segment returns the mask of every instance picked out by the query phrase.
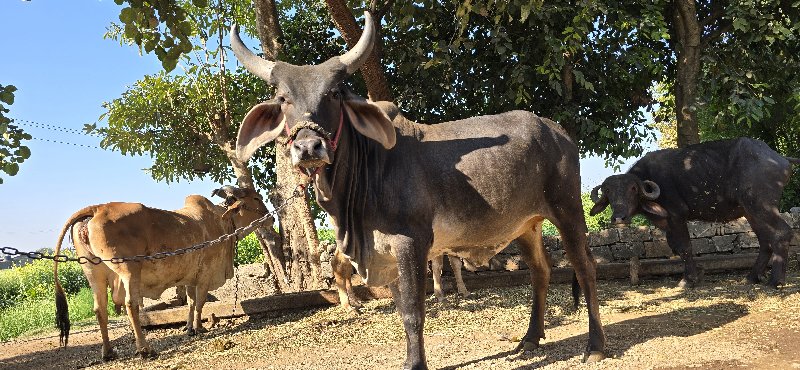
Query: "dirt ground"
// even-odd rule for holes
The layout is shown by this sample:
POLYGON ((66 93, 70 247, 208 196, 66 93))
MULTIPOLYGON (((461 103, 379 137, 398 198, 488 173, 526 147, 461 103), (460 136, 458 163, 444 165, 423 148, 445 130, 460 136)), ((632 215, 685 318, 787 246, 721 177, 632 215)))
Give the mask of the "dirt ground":
MULTIPOLYGON (((796 319, 800 308, 800 274, 794 269, 789 271, 788 285, 777 291, 761 286, 748 285, 743 282, 744 272, 707 276, 703 286, 692 291, 676 288, 676 279, 645 280, 636 288, 623 281, 600 281, 601 314, 607 335, 607 359, 595 364, 581 365, 582 352, 586 345, 588 324, 585 309, 571 311, 568 285, 552 285, 548 297, 549 304, 546 316, 546 339, 539 350, 520 354, 512 352, 528 323, 530 290, 528 286, 477 290, 473 298, 441 304, 428 300, 425 339, 428 363, 431 368, 456 369, 572 369, 679 369, 690 368, 723 369, 730 368, 785 369, 800 368, 800 322, 796 319)), ((188 338, 180 328, 147 329, 147 337, 152 347, 161 353, 156 360, 143 360, 134 355, 133 337, 125 319, 113 322, 110 335, 118 355, 117 361, 100 362, 100 337, 95 325, 74 329, 67 349, 58 349, 58 337, 53 335, 0 343, 0 368, 31 369, 207 369, 392 369, 401 367, 405 354, 405 342, 400 320, 390 299, 367 302, 361 316, 347 313, 335 307, 298 312, 278 318, 245 318, 224 320, 205 334, 188 338)))

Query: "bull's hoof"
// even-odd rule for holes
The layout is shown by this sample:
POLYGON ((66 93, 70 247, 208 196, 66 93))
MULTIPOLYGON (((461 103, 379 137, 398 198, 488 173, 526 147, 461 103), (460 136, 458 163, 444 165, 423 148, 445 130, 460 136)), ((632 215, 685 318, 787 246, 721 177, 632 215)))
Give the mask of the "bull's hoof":
POLYGON ((103 361, 106 362, 114 360, 118 357, 117 356, 114 350, 112 349, 108 351, 103 351, 102 358, 103 361))
POLYGON ((602 352, 598 351, 594 351, 589 353, 584 354, 583 362, 586 363, 593 363, 601 361, 606 358, 605 354, 602 352))
POLYGON ((141 356, 142 359, 154 359, 158 357, 158 353, 150 348, 148 347, 149 348, 144 348, 137 351, 137 354, 141 356))
POLYGON ((746 277, 747 284, 748 283, 753 285, 758 284, 759 284, 761 280, 759 276, 750 272, 746 277))
POLYGON ((767 286, 774 289, 778 289, 782 287, 786 283, 781 279, 777 279, 773 277, 768 281, 767 286))
POLYGON ((460 296, 464 299, 472 299, 476 296, 472 293, 468 292, 466 293, 461 293, 460 296))

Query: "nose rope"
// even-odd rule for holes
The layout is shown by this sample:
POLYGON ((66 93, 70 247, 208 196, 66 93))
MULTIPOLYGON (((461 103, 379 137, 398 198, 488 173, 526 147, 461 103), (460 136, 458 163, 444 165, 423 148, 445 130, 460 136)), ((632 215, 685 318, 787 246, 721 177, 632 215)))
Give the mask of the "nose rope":
MULTIPOLYGON (((288 140, 287 144, 291 147, 295 137, 299 131, 305 128, 312 130, 323 136, 323 140, 329 141, 332 155, 336 155, 335 154, 342 131, 344 118, 344 105, 342 101, 340 105, 340 118, 336 133, 332 141, 330 138, 330 134, 323 128, 314 122, 308 121, 304 121, 297 125, 290 131, 288 125, 284 125, 288 140)), ((314 172, 304 173, 301 169, 297 169, 299 173, 312 178, 314 174, 318 174, 323 167, 324 166, 319 166, 314 172)), ((306 188, 302 184, 301 187, 306 188)))

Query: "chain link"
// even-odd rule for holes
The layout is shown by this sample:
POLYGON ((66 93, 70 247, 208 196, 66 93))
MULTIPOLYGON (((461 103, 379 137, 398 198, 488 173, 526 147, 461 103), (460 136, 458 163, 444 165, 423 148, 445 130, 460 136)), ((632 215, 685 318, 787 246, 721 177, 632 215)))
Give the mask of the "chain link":
POLYGON ((263 226, 269 220, 274 220, 274 216, 276 215, 294 200, 303 195, 304 189, 302 186, 297 186, 291 196, 285 200, 283 204, 272 211, 257 219, 245 226, 236 229, 231 233, 222 235, 215 239, 172 251, 161 252, 150 255, 140 255, 125 257, 113 257, 106 260, 96 256, 92 257, 81 256, 77 258, 62 254, 56 255, 45 255, 40 252, 24 252, 12 247, 0 247, 0 254, 7 256, 24 256, 36 260, 46 259, 53 260, 57 262, 77 262, 80 264, 85 264, 89 263, 96 265, 106 262, 117 264, 128 262, 135 262, 159 260, 169 257, 176 256, 199 250, 225 242, 232 240, 238 241, 252 232, 257 228, 263 226))

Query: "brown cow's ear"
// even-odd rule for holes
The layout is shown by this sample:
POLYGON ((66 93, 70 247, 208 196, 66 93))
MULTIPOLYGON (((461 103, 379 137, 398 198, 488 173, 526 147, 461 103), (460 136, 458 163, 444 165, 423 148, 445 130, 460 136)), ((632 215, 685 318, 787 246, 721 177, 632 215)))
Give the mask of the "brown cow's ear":
POLYGON ((642 201, 641 206, 644 211, 651 214, 662 217, 667 217, 668 213, 665 208, 658 204, 652 201, 642 201))
POLYGON ((238 133, 236 147, 236 153, 238 158, 244 162, 248 161, 256 151, 261 146, 270 142, 279 136, 284 128, 285 122, 285 117, 281 111, 281 104, 273 101, 268 101, 257 105, 250 109, 243 121, 238 133))
POLYGON ((389 149, 393 148, 396 143, 396 134, 395 129, 391 121, 384 111, 379 108, 379 106, 368 100, 357 99, 345 101, 344 108, 348 119, 355 129, 362 134, 382 144, 384 148, 389 149))
POLYGON ((592 216, 598 214, 604 210, 609 204, 608 198, 604 196, 601 196, 597 203, 596 202, 590 211, 589 215, 592 216))

